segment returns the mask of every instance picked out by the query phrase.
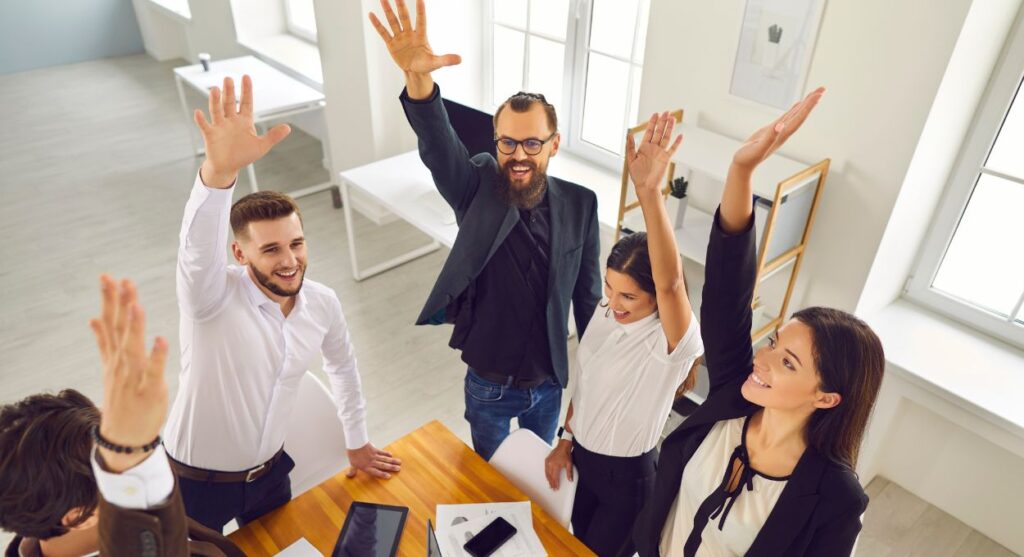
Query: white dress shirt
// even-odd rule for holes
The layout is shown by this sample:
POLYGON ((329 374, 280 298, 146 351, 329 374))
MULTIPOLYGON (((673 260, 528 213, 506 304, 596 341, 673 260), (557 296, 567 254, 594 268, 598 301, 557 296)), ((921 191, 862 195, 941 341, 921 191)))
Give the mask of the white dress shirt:
POLYGON ((163 447, 156 448, 147 458, 137 465, 121 473, 106 472, 99 464, 94 450, 92 466, 98 489, 104 500, 113 505, 126 509, 146 510, 166 503, 173 491, 175 480, 163 447))
MULTIPOLYGON (((364 399, 347 324, 334 290, 306 278, 287 318, 278 305, 260 290, 245 267, 227 264, 226 246, 233 187, 226 189, 207 188, 198 176, 186 206, 180 237, 177 271, 177 295, 180 313, 181 372, 177 396, 172 404, 164 436, 170 457, 198 468, 222 471, 239 471, 253 468, 270 459, 283 446, 300 379, 320 353, 339 412, 348 449, 360 448, 368 442, 364 399)), ((341 434, 336 423, 308 425, 322 428, 324 436, 341 434)))
POLYGON ((570 424, 574 437, 586 449, 606 456, 627 457, 642 455, 655 447, 669 416, 675 393, 696 360, 704 351, 697 318, 692 313, 689 328, 671 353, 657 312, 630 324, 619 324, 606 309, 598 306, 581 340, 570 372, 573 412, 570 424))
MULTIPOLYGON (((726 469, 730 465, 733 452, 742 441, 744 417, 717 422, 684 468, 679 492, 663 529, 659 553, 665 557, 683 557, 686 542, 693 528, 693 519, 703 501, 721 486, 726 469)), ((746 555, 787 484, 787 478, 773 478, 756 472, 752 479, 753 490, 742 487, 720 530, 720 518, 709 520, 702 532, 702 541, 696 552, 697 557, 730 557, 746 555)))

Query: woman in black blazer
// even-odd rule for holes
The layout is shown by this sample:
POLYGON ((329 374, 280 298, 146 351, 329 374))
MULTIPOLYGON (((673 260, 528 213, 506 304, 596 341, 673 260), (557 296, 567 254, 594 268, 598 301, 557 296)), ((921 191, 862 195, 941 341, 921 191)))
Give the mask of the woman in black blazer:
POLYGON ((880 341, 865 323, 848 313, 826 308, 809 308, 798 312, 755 354, 751 346, 752 300, 756 275, 751 175, 754 169, 798 130, 825 91, 819 88, 775 121, 754 133, 734 156, 709 242, 701 319, 711 389, 706 402, 663 442, 653 497, 641 512, 633 534, 640 556, 666 555, 835 556, 851 554, 868 500, 854 472, 859 446, 881 383, 885 359, 880 341))

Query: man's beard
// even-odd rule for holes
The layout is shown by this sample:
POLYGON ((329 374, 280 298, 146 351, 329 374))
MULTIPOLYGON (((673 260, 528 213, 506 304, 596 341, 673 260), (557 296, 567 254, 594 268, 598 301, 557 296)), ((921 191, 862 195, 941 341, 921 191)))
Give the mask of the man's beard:
POLYGON ((521 209, 531 209, 537 206, 543 198, 547 184, 547 178, 546 173, 538 169, 537 165, 530 161, 518 161, 508 160, 499 173, 498 190, 499 196, 507 205, 521 209), (518 187, 513 184, 510 176, 512 164, 529 166, 531 169, 530 180, 524 187, 518 187))
POLYGON ((306 269, 306 265, 300 265, 297 271, 299 279, 298 285, 291 291, 287 290, 280 286, 272 282, 271 277, 260 272, 254 265, 250 264, 249 266, 254 276, 259 284, 274 294, 279 296, 288 297, 296 296, 300 292, 304 279, 304 274, 306 269))

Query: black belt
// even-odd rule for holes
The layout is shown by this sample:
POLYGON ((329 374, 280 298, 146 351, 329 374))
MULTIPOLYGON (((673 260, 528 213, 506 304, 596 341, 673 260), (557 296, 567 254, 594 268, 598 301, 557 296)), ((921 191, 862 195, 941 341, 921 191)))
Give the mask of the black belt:
POLYGON ((280 459, 284 453, 283 447, 267 461, 255 467, 246 470, 234 472, 226 472, 197 468, 168 457, 173 470, 178 476, 197 481, 207 481, 221 483, 243 482, 250 483, 256 481, 270 472, 272 468, 280 459))
POLYGON ((551 381, 552 377, 533 378, 529 379, 523 378, 519 378, 509 375, 505 375, 486 372, 473 368, 471 371, 483 379, 506 387, 512 387, 518 389, 527 389, 537 387, 551 381))

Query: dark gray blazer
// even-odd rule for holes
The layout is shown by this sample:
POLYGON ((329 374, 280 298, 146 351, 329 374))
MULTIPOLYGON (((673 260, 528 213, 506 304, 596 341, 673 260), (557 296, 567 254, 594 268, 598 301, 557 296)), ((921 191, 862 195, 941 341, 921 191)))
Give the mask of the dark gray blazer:
MULTIPOLYGON (((414 102, 404 90, 400 97, 408 120, 418 138, 419 153, 423 162, 431 172, 439 192, 454 210, 459 231, 449 256, 417 320, 416 325, 445 323, 445 309, 463 293, 479 274, 520 218, 519 212, 502 201, 497 194, 498 163, 490 154, 484 153, 471 157, 451 126, 436 85, 432 98, 414 102)), ((566 387, 568 379, 567 339, 569 306, 571 300, 578 333, 581 337, 601 296, 599 228, 596 193, 581 186, 548 176, 547 191, 551 220, 551 243, 549 289, 546 315, 548 339, 554 369, 561 385, 566 387)))

